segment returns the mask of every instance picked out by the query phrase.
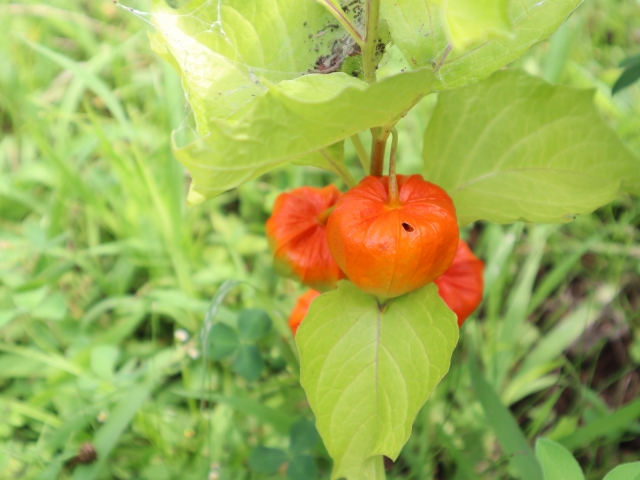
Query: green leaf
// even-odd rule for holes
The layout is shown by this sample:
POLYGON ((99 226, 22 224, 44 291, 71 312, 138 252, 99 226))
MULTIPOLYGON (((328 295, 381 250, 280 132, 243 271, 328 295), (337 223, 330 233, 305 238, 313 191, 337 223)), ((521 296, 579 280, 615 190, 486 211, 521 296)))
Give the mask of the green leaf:
POLYGON ((558 439, 559 443, 572 450, 584 446, 588 445, 600 437, 604 437, 613 434, 622 432, 640 417, 640 399, 636 399, 607 416, 593 421, 575 431, 569 435, 558 439))
POLYGON ((630 65, 625 69, 612 88, 612 95, 625 88, 635 83, 640 79, 640 62, 638 62, 630 65))
POLYGON ((50 59, 64 69, 72 73, 79 79, 91 90, 104 101, 105 105, 122 126, 128 126, 128 122, 123 108, 120 102, 109 86, 99 77, 80 63, 76 62, 68 57, 52 50, 44 46, 30 41, 26 39, 21 40, 34 50, 50 59))
MULTIPOLYGON (((493 0, 489 3, 465 0, 448 1, 458 8, 468 6, 484 9, 487 4, 492 5, 492 10, 483 10, 483 26, 492 25, 495 30, 505 32, 506 26, 510 24, 511 36, 500 35, 480 44, 475 42, 465 49, 450 49, 450 42, 443 20, 444 14, 440 0, 381 0, 382 15, 389 25, 394 44, 401 49, 408 63, 413 67, 431 66, 446 88, 456 88, 481 81, 502 67, 523 55, 534 45, 550 36, 583 0, 526 0, 522 1, 512 0, 508 1, 506 18, 504 14, 504 2, 493 0), (503 28, 497 28, 497 24, 502 24, 503 28)), ((463 36, 478 37, 471 29, 471 33, 459 32, 463 36)))
POLYGON ((569 451, 561 445, 551 440, 543 438, 539 438, 536 443, 536 455, 542 466, 545 480, 584 480, 584 475, 577 461, 569 451))
POLYGON ((317 427, 334 462, 333 479, 345 477, 351 480, 361 480, 363 468, 373 466, 383 454, 395 460, 409 436, 416 414, 448 369, 452 352, 458 339, 457 319, 440 298, 433 284, 390 301, 383 309, 374 298, 363 293, 348 281, 340 281, 337 290, 322 295, 314 301, 296 336, 301 359, 301 382, 317 420, 317 427))
POLYGON ((233 329, 226 325, 218 323, 212 326, 209 332, 206 352, 206 356, 212 360, 220 360, 228 357, 232 355, 240 345, 240 342, 237 335, 233 329))
POLYGON ((599 115, 592 102, 593 92, 551 85, 518 71, 501 71, 479 85, 440 94, 437 106, 425 134, 424 151, 426 179, 443 187, 453 198, 461 226, 480 219, 503 223, 521 220, 532 222, 568 222, 577 214, 589 213, 614 199, 620 189, 640 194, 640 160, 624 146, 599 115))
POLYGON ((128 389, 125 396, 119 400, 112 410, 106 423, 100 427, 94 435, 92 442, 97 453, 97 461, 90 465, 80 465, 73 470, 72 480, 92 480, 101 476, 108 468, 111 452, 118 443, 125 430, 147 399, 152 393, 159 380, 155 378, 149 378, 128 389))
POLYGON ((612 470, 605 476, 603 480, 640 480, 640 462, 629 463, 620 465, 612 470))
POLYGON ((171 392, 182 397, 199 399, 203 401, 221 403, 227 405, 240 412, 255 417, 259 422, 271 425, 280 433, 284 435, 288 434, 296 419, 284 411, 268 407, 258 401, 252 399, 247 397, 227 396, 200 389, 196 390, 186 390, 176 389, 171 392))
POLYGON ((509 457, 510 464, 523 480, 543 480, 542 471, 527 440, 509 410, 501 401, 497 394, 481 373, 477 365, 473 352, 469 357, 468 367, 473 387, 485 413, 488 423, 494 431, 503 450, 509 457))
POLYGON ((294 457, 287 469, 286 476, 287 474, 287 480, 314 480, 318 478, 318 470, 315 461, 312 457, 305 455, 294 457))
POLYGON ((319 56, 331 56, 332 44, 347 33, 341 28, 326 28, 336 22, 331 14, 314 1, 296 2, 292 4, 291 0, 230 0, 215 2, 204 0, 194 0, 177 9, 172 9, 162 0, 155 0, 151 22, 156 28, 156 32, 150 35, 152 48, 179 72, 194 113, 199 133, 203 135, 209 132, 209 119, 238 117, 248 110, 259 95, 267 90, 272 83, 296 78, 314 69, 319 56))
POLYGON ((640 64, 640 54, 638 55, 634 55, 623 60, 619 65, 620 68, 625 68, 634 65, 640 64))
POLYGON ((450 37, 454 46, 465 47, 479 40, 485 41, 490 38, 510 37, 511 32, 511 22, 508 12, 509 0, 487 0, 480 2, 476 0, 447 0, 444 11, 450 37))
POLYGON ((271 319, 265 310, 258 309, 245 309, 240 312, 238 319, 239 337, 245 341, 256 341, 266 334, 270 330, 272 323, 271 319))
POLYGON ((282 163, 330 146, 361 131, 377 126, 393 124, 425 95, 431 92, 437 82, 427 68, 386 78, 375 84, 371 85, 343 73, 334 73, 330 75, 308 75, 292 81, 284 81, 270 87, 255 103, 250 111, 238 122, 233 123, 222 120, 212 120, 209 134, 183 147, 176 146, 174 137, 174 155, 190 172, 193 178, 188 200, 193 205, 241 184, 266 172, 282 163))
POLYGON ((46 298, 41 304, 31 311, 31 315, 35 318, 57 321, 63 319, 67 312, 66 302, 63 295, 59 292, 54 292, 46 298))
POLYGON ((263 370, 265 365, 259 352, 258 348, 254 345, 242 345, 238 350, 232 366, 235 373, 243 377, 246 381, 253 382, 259 378, 263 370))
POLYGON ((339 71, 342 62, 355 52, 356 43, 326 8, 314 1, 296 2, 289 0, 229 0, 218 2, 195 0, 175 10, 156 0, 151 21, 157 31, 150 35, 152 48, 178 71, 194 114, 199 137, 189 143, 178 143, 178 134, 173 137, 174 155, 191 173, 193 180, 188 199, 192 205, 233 188, 285 162, 298 159, 303 162, 328 167, 318 152, 358 132, 374 127, 393 124, 422 97, 432 91, 436 82, 429 69, 393 76, 373 86, 339 71))
POLYGON ((110 345, 101 345, 94 347, 91 351, 90 362, 92 371, 94 372, 96 376, 102 379, 110 381, 113 379, 114 375, 115 367, 120 356, 120 351, 116 346, 110 345))
POLYGON ((314 448, 319 439, 319 435, 315 426, 313 423, 303 418, 301 419, 292 426, 290 434, 290 446, 289 448, 292 454, 297 455, 314 448))
POLYGON ((249 466, 255 473, 271 474, 275 473, 288 458, 286 453, 279 449, 270 448, 259 446, 254 448, 250 454, 248 460, 249 466))

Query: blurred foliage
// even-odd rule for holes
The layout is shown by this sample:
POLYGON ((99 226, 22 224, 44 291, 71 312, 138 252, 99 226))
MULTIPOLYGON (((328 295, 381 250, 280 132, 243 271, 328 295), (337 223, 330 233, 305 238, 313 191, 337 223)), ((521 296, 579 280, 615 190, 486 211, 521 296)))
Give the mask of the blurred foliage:
MULTIPOLYGON (((0 26, 7 40, 0 44, 0 307, 0 478, 49 479, 260 479, 328 477, 330 464, 323 446, 306 426, 313 418, 299 384, 297 355, 285 320, 300 288, 274 275, 263 228, 275 195, 288 188, 336 181, 326 172, 310 167, 288 166, 194 208, 184 206, 188 179, 169 151, 169 131, 190 123, 181 84, 173 71, 150 52, 144 18, 109 2, 52 0, 45 3, 0 1, 0 26), (226 353, 210 347, 213 329, 227 331, 226 353), (94 446, 98 460, 79 452, 87 442, 94 446), (273 474, 259 473, 267 463, 273 474)), ((475 224, 464 233, 487 265, 485 302, 479 313, 465 323, 452 368, 418 416, 412 436, 387 477, 402 479, 506 479, 520 476, 512 441, 532 445, 535 438, 543 435, 573 450, 588 479, 599 479, 616 464, 640 459, 640 200, 627 197, 564 226, 475 224)), ((621 74, 620 61, 640 52, 640 4, 635 0, 589 0, 551 40, 536 47, 516 65, 551 82, 597 89, 596 105, 630 148, 640 153, 640 86, 636 83, 611 97, 611 87, 621 74)), ((422 136, 436 99, 426 98, 399 124, 401 173, 421 171, 422 136)), ((353 176, 362 176, 353 147, 346 142, 353 176)), ((131 7, 148 12, 149 4, 131 1, 131 7)))

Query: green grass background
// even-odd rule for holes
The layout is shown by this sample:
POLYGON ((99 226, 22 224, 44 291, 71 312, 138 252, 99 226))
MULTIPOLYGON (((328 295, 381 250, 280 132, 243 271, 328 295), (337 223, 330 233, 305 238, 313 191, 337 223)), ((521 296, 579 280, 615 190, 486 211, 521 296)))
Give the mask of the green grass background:
MULTIPOLYGON (((258 445, 287 449, 289 427, 297 418, 313 419, 298 381, 298 363, 286 320, 300 287, 273 274, 263 225, 277 193, 303 184, 322 185, 334 180, 325 171, 289 165, 199 206, 186 209, 185 196, 189 179, 170 153, 169 131, 188 125, 188 110, 178 76, 149 50, 144 14, 136 15, 107 1, 52 0, 45 3, 0 0, 0 479, 244 479, 285 478, 283 473, 267 476, 252 472, 246 459, 258 445), (240 309, 264 308, 274 321, 272 331, 257 344, 267 368, 257 382, 247 382, 234 373, 230 361, 211 361, 202 356, 204 318, 234 326, 240 309), (97 462, 74 465, 72 460, 87 441, 98 451, 97 462), (217 295, 227 279, 228 292, 217 295)), ((640 460, 640 200, 626 197, 564 226, 476 224, 465 233, 487 265, 487 289, 482 309, 465 324, 450 372, 418 416, 412 436, 387 478, 410 479, 536 478, 535 472, 522 475, 531 456, 528 445, 540 435, 562 442, 575 453, 589 479, 599 479, 617 463, 640 460)), ((640 153, 640 88, 637 84, 612 97, 609 89, 621 72, 617 65, 626 57, 640 52, 640 3, 636 0, 588 0, 551 40, 538 45, 515 65, 554 83, 597 89, 597 107, 630 148, 640 153)), ((419 171, 422 136, 435 100, 428 97, 399 124, 401 172, 419 171)), ((313 450, 322 478, 328 478, 331 464, 320 443, 313 450)), ((346 150, 354 174, 361 177, 353 149, 346 150)), ((150 8, 147 2, 131 0, 129 5, 145 13, 150 8)))

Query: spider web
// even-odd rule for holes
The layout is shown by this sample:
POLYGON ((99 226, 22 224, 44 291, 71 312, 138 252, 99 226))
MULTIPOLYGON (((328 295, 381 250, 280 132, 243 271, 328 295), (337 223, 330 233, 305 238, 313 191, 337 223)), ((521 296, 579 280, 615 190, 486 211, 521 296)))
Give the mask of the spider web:
MULTIPOLYGON (((186 97, 185 118, 175 136, 182 143, 207 133, 203 125, 206 116, 236 122, 249 110, 254 100, 271 85, 284 81, 292 81, 304 75, 342 71, 356 76, 361 66, 358 45, 331 14, 313 0, 299 0, 312 15, 292 27, 290 18, 284 26, 291 29, 282 34, 283 22, 274 21, 274 32, 252 31, 251 18, 245 18, 246 28, 238 29, 242 13, 257 16, 260 21, 265 20, 245 4, 263 5, 296 4, 293 0, 267 0, 263 2, 248 2, 244 0, 194 0, 177 4, 176 0, 158 1, 159 7, 152 12, 144 12, 120 3, 119 7, 134 15, 151 27, 153 36, 159 34, 172 49, 171 53, 181 73, 186 97), (205 56, 216 59, 222 65, 232 71, 234 75, 228 75, 220 69, 220 78, 215 78, 218 70, 209 68, 208 72, 198 67, 208 67, 201 59, 205 56), (209 108, 207 112, 199 112, 198 104, 205 95, 210 103, 201 109, 217 105, 221 107, 217 110, 209 108), (242 35, 255 37, 256 48, 247 47, 247 42, 242 41, 242 35), (194 85, 208 83, 209 91, 195 90, 194 85), (228 81, 224 76, 233 77, 228 81)), ((364 0, 342 0, 342 6, 354 25, 364 31, 364 0)), ((284 11, 283 18, 289 14, 284 11)))
MULTIPOLYGON (((154 30, 150 35, 153 49, 180 72, 189 108, 184 121, 174 134, 175 156, 194 176, 188 199, 189 203, 196 204, 256 177, 282 163, 292 160, 318 166, 328 163, 318 150, 341 140, 341 131, 332 132, 331 139, 318 135, 323 141, 312 142, 313 124, 324 126, 327 120, 318 116, 323 109, 314 107, 340 97, 331 113, 336 119, 351 108, 349 87, 361 88, 344 76, 318 75, 340 71, 357 74, 359 53, 352 38, 324 6, 314 0, 192 0, 177 9, 167 6, 164 0, 155 0, 156 7, 151 14, 123 6, 149 24, 154 30), (279 111, 281 124, 276 123, 273 111, 279 111), (307 118, 298 129, 297 118, 307 118), (286 138, 298 140, 292 146, 286 138), (273 95, 262 95, 269 90, 273 95)), ((383 56, 379 66, 379 77, 397 77, 391 84, 404 85, 397 95, 407 98, 413 92, 430 92, 420 67, 432 68, 442 84, 458 81, 462 84, 472 82, 502 66, 500 59, 511 49, 497 41, 483 53, 475 53, 491 42, 485 42, 468 51, 452 52, 437 11, 429 8, 425 0, 424 8, 415 5, 381 23, 381 31, 377 51, 383 56), (397 45, 391 45, 390 22, 394 22, 397 45), (397 74, 408 68, 414 70, 410 78, 397 74)), ((363 0, 341 0, 343 8, 353 24, 363 31, 363 0)), ((523 14, 550 2, 533 0, 513 0, 511 16, 517 23, 523 14)), ((371 115, 398 113, 392 104, 387 111, 370 111, 371 115)), ((529 34, 522 39, 526 45, 539 39, 529 34)), ((369 119, 356 116, 359 122, 369 128, 369 119)), ((366 99, 367 105, 378 104, 378 99, 371 97, 366 99)))

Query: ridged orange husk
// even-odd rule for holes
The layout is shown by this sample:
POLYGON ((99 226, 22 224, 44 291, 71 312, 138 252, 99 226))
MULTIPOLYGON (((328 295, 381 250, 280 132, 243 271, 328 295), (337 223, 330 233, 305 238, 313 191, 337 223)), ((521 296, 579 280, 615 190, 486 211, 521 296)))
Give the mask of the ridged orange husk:
POLYGON ((421 175, 398 176, 398 198, 395 202, 388 197, 388 176, 367 176, 339 200, 328 221, 327 228, 329 247, 337 263, 351 281, 363 291, 383 299, 395 297, 422 287, 444 273, 452 262, 457 248, 459 236, 455 208, 451 199, 443 189, 423 179, 421 175))
POLYGON ((304 319, 307 313, 311 303, 316 297, 320 295, 320 292, 311 289, 299 297, 290 315, 288 323, 293 335, 295 336, 298 328, 304 319))
POLYGON ((449 269, 441 276, 434 281, 439 289, 439 294, 448 306, 458 316, 458 325, 462 326, 464 322, 475 310, 482 300, 484 284, 483 277, 484 263, 473 254, 466 242, 460 239, 455 257, 449 269))
POLYGON ((335 204, 342 194, 333 184, 323 188, 303 187, 279 195, 274 205, 273 212, 266 224, 266 233, 274 258, 274 265, 280 274, 291 277, 316 290, 325 291, 334 289, 338 280, 345 277, 333 258, 328 247, 326 231, 326 211, 335 204))

